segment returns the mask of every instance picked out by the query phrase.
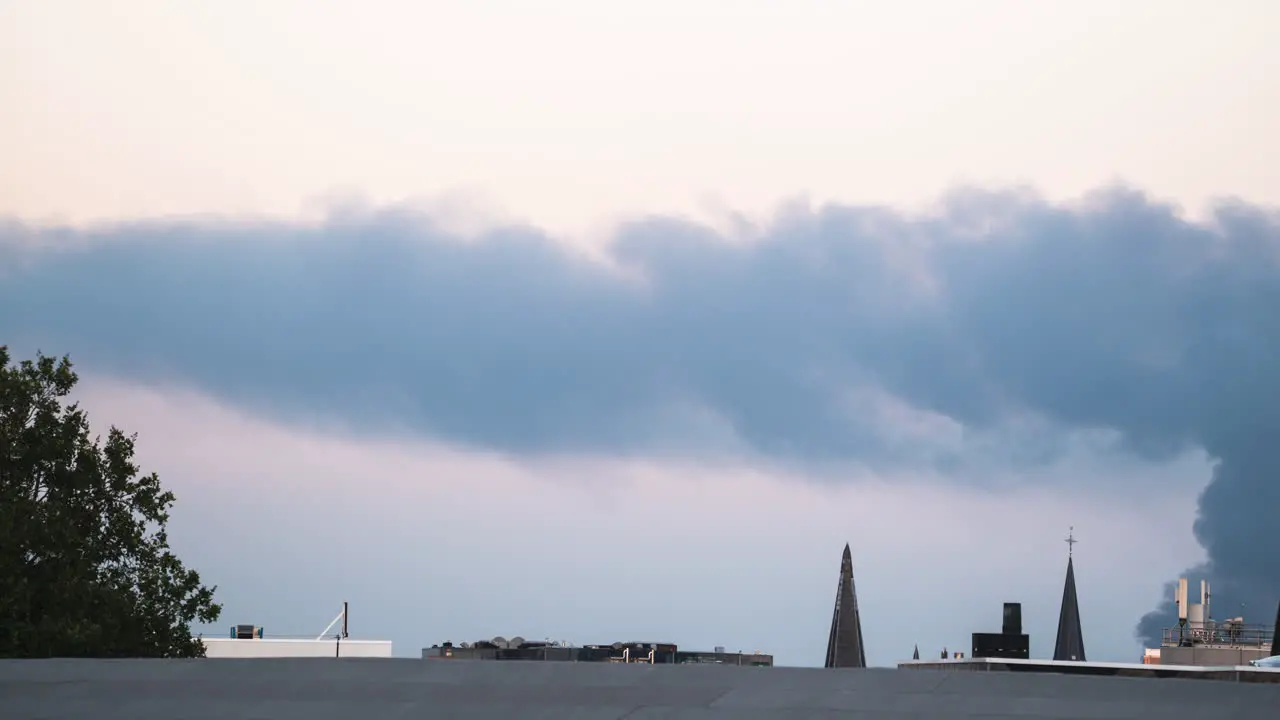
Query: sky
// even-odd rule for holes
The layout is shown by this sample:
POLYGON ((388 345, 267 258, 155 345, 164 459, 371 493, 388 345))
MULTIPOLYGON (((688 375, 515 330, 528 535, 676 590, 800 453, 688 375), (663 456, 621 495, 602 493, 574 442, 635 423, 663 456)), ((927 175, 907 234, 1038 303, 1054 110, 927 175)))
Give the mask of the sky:
POLYGON ((1213 580, 1216 614, 1269 622, 1280 594, 1280 562, 1266 546, 1280 491, 1276 453, 1280 285, 1280 88, 1264 75, 1279 64, 1280 7, 1271 2, 756 2, 749 0, 374 2, 0 2, 0 341, 17 355, 70 354, 83 378, 78 394, 96 424, 138 432, 140 461, 179 495, 170 537, 226 604, 222 624, 253 622, 285 634, 318 633, 347 599, 353 635, 394 640, 399 656, 438 642, 516 635, 584 642, 652 640, 773 652, 781 665, 821 664, 844 542, 850 542, 871 664, 968 646, 969 632, 998 629, 1001 602, 1021 601, 1034 656, 1051 656, 1070 530, 1089 659, 1132 661, 1170 619, 1169 582, 1185 572, 1213 580))

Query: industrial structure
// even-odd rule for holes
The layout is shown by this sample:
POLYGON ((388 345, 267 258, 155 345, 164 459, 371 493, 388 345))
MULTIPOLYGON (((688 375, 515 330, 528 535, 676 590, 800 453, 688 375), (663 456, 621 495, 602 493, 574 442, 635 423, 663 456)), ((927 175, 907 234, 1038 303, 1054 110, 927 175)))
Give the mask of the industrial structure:
POLYGON ((1200 582, 1200 603, 1190 603, 1188 595, 1188 578, 1180 578, 1175 587, 1174 601, 1178 612, 1178 625, 1163 630, 1160 648, 1147 648, 1142 661, 1147 664, 1194 666, 1246 665, 1251 662, 1279 654, 1278 639, 1280 635, 1280 607, 1277 613, 1277 622, 1274 628, 1261 624, 1250 624, 1241 616, 1219 621, 1213 619, 1211 585, 1206 579, 1200 582))
POLYGON ((824 665, 827 668, 863 668, 867 666, 855 586, 853 576, 851 553, 850 547, 847 542, 843 552, 835 603, 824 665))

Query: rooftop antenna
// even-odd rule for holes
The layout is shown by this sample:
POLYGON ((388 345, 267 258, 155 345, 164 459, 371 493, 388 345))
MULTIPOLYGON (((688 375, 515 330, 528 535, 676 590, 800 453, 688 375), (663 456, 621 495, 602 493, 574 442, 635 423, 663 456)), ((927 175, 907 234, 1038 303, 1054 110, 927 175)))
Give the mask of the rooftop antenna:
POLYGON ((1209 580, 1202 580, 1201 585, 1201 601, 1204 611, 1205 621, 1212 621, 1211 606, 1211 586, 1209 580))
POLYGON ((1179 645, 1181 646, 1185 639, 1185 630, 1188 620, 1188 579, 1184 577, 1179 579, 1178 583, 1175 589, 1175 602, 1177 606, 1178 618, 1178 623, 1179 645))
POLYGON ((344 601, 341 612, 334 618, 315 640, 321 640, 327 637, 329 633, 340 620, 342 624, 339 637, 344 638, 348 638, 348 625, 347 621, 348 613, 348 602, 344 601))
POLYGON ((1069 533, 1067 537, 1064 541, 1068 544, 1069 548, 1069 559, 1073 556, 1073 545, 1079 541, 1074 538, 1074 527, 1070 525, 1069 529, 1069 533))

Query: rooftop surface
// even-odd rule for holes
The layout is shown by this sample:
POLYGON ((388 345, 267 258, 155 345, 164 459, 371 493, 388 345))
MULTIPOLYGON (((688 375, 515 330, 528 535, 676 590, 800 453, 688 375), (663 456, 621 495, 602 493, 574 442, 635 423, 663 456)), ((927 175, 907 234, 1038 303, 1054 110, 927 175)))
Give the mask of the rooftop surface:
POLYGON ((430 662, 413 659, 287 659, 227 660, 64 660, 0 661, 0 707, 5 720, 93 718, 97 720, 243 720, 299 720, 415 718, 623 720, 813 719, 858 718, 953 718, 1119 719, 1140 718, 1219 720, 1272 717, 1280 703, 1280 685, 1193 680, 880 669, 762 668, 480 661, 430 662))

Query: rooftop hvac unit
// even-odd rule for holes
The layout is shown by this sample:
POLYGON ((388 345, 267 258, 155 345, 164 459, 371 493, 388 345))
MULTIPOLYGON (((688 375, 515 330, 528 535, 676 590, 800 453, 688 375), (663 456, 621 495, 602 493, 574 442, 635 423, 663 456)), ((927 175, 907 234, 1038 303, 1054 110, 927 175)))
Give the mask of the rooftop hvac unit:
POLYGON ((263 627, 247 624, 240 624, 231 627, 231 638, 236 639, 263 639, 263 627))

